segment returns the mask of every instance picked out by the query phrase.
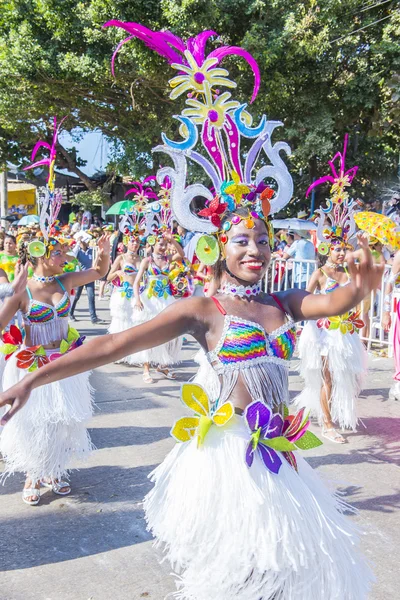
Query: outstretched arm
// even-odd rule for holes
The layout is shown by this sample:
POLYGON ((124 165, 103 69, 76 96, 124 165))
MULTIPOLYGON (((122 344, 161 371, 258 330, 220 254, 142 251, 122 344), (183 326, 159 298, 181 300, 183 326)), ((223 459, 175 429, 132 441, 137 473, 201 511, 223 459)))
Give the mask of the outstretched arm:
POLYGON ((364 236, 360 236, 359 241, 361 248, 359 263, 357 265, 352 254, 347 255, 347 266, 351 282, 329 294, 323 295, 314 295, 298 290, 289 290, 283 298, 287 305, 290 313, 296 321, 307 320, 315 320, 320 318, 344 314, 355 306, 373 290, 379 286, 384 269, 384 262, 382 257, 379 265, 374 264, 371 253, 368 247, 368 241, 364 236))
POLYGON ((95 263, 92 268, 87 270, 76 272, 67 273, 61 276, 64 286, 70 289, 82 286, 97 280, 105 276, 108 270, 110 261, 110 243, 108 235, 104 234, 99 238, 98 245, 98 251, 95 263))
POLYGON ((113 281, 117 274, 119 274, 121 270, 121 268, 122 254, 115 259, 112 265, 108 275, 107 277, 107 281, 113 281))
POLYGON ((28 400, 30 392, 36 388, 98 367, 119 360, 125 356, 163 344, 189 332, 196 338, 204 323, 200 321, 198 315, 204 314, 204 298, 193 298, 175 303, 166 309, 153 319, 143 324, 120 333, 104 336, 101 342, 96 338, 49 364, 28 375, 16 385, 0 395, 0 407, 11 403, 11 408, 3 417, 1 423, 5 424, 28 400))

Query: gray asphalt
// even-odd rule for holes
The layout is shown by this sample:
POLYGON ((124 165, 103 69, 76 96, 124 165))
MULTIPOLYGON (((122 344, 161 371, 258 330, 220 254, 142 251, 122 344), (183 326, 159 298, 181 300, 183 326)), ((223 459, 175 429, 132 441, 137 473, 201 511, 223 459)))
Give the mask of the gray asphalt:
MULTIPOLYGON (((20 496, 24 478, 22 474, 9 478, 0 490, 0 600, 139 600, 143 598, 161 600, 175 588, 168 564, 161 564, 145 527, 140 502, 151 485, 146 477, 174 445, 169 433, 171 425, 183 413, 178 398, 179 384, 194 375, 197 365, 191 360, 197 349, 196 343, 188 341, 184 347, 184 360, 179 369, 179 381, 158 380, 154 385, 144 385, 139 369, 112 364, 97 370, 92 376, 97 408, 90 429, 97 450, 86 464, 72 475, 73 494, 65 498, 55 497, 51 491, 43 491, 42 503, 36 507, 25 506, 20 496)), ((364 552, 373 564, 377 581, 369 600, 394 600, 400 598, 399 549, 400 476, 399 471, 400 403, 387 400, 393 366, 391 359, 371 357, 368 382, 358 402, 363 424, 358 433, 346 435, 348 443, 342 446, 328 442, 306 454, 311 465, 336 488, 341 490, 346 500, 359 510, 353 518, 366 532, 362 542, 364 552)), ((93 327, 87 319, 86 298, 82 297, 76 313, 80 332, 88 336, 105 334, 106 326, 93 327)), ((295 371, 296 360, 290 375, 290 393, 295 394, 301 387, 301 382, 295 371)), ((108 320, 107 302, 98 302, 98 315, 108 320)))

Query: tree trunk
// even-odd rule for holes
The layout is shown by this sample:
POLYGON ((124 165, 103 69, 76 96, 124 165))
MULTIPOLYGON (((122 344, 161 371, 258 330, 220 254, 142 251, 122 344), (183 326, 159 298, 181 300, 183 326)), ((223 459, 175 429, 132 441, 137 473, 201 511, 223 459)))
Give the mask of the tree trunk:
POLYGON ((61 168, 64 168, 77 175, 84 184, 89 191, 93 191, 97 189, 98 185, 94 182, 77 167, 75 161, 65 148, 59 143, 57 143, 58 163, 61 168))

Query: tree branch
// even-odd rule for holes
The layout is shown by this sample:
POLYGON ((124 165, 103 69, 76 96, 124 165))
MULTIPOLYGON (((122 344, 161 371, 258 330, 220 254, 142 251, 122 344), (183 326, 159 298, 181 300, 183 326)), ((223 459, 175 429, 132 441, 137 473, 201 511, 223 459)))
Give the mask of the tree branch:
POLYGON ((99 186, 94 182, 77 167, 75 161, 65 148, 59 143, 57 143, 58 162, 60 167, 68 169, 70 172, 75 173, 84 184, 89 191, 94 191, 99 186), (60 154, 62 158, 60 159, 60 154))

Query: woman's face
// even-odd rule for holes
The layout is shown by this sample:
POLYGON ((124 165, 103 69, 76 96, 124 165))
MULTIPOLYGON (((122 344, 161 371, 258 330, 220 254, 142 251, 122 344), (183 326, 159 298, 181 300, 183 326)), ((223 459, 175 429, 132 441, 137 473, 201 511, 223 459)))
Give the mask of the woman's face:
POLYGON ((136 252, 139 250, 140 244, 139 239, 135 236, 133 236, 129 238, 127 246, 128 251, 132 252, 136 252))
POLYGON ((247 229, 242 221, 236 225, 232 225, 231 229, 227 232, 228 241, 225 245, 225 254, 227 269, 237 278, 249 284, 253 284, 259 281, 266 273, 271 257, 271 252, 269 244, 269 237, 265 223, 260 219, 256 219, 254 229, 247 229))
POLYGON ((8 237, 6 237, 4 241, 4 251, 8 254, 14 256, 16 253, 16 245, 12 238, 8 237))
POLYGON ((331 247, 330 254, 330 258, 331 262, 338 265, 343 264, 345 260, 346 250, 342 245, 339 245, 331 247))
POLYGON ((45 257, 42 259, 47 269, 50 273, 55 275, 63 272, 63 267, 66 261, 66 249, 58 243, 52 247, 49 258, 45 257))
POLYGON ((158 254, 166 254, 168 245, 167 241, 163 238, 159 238, 161 239, 158 239, 154 246, 154 252, 158 254))

